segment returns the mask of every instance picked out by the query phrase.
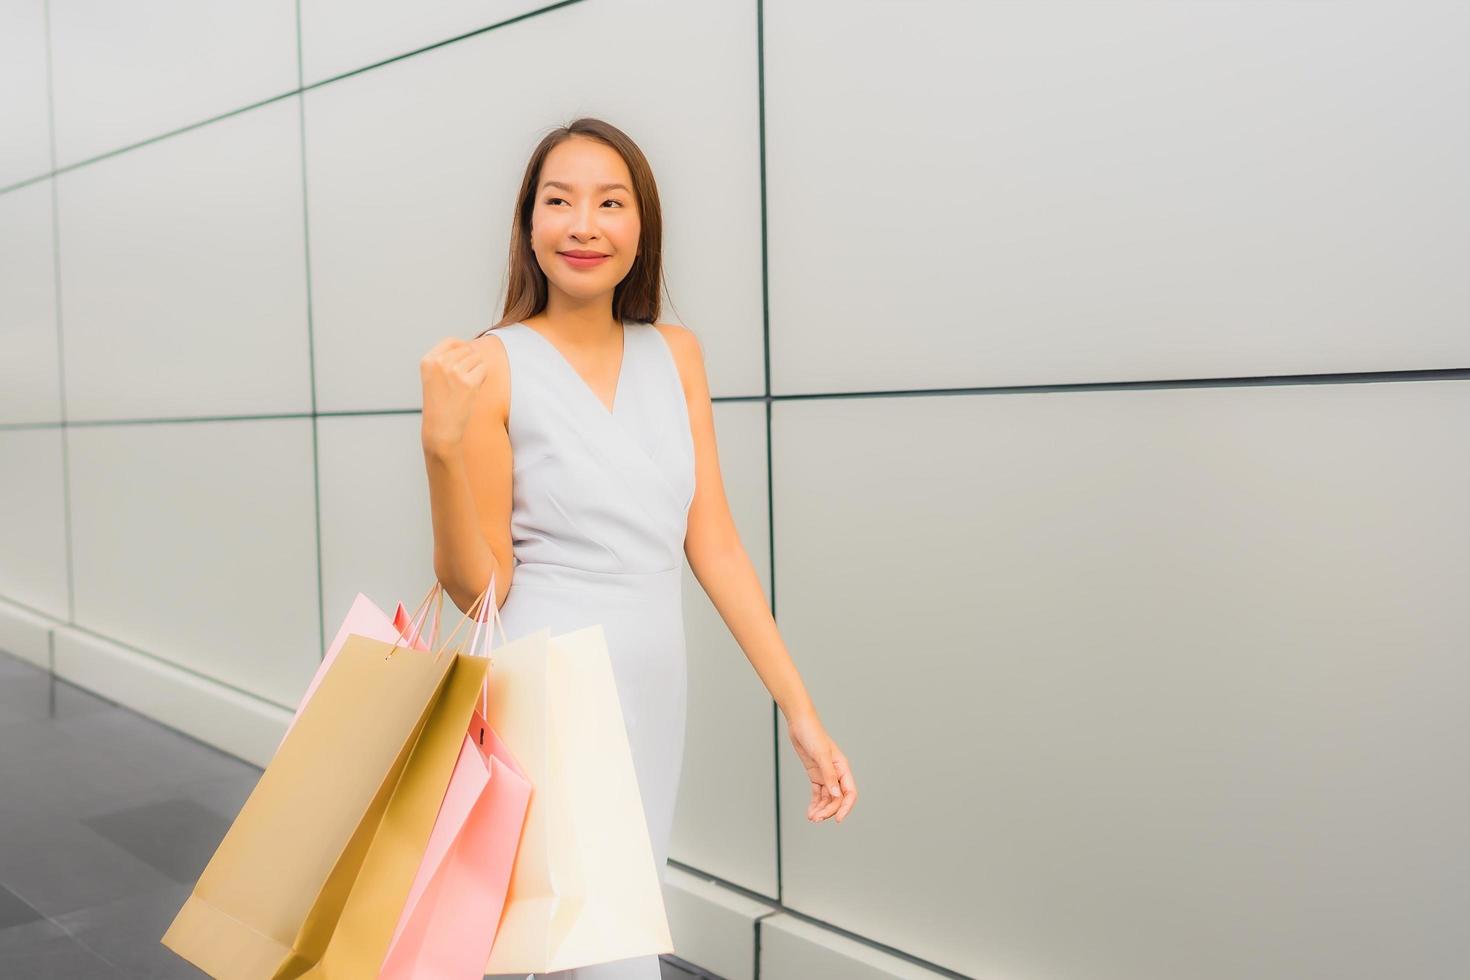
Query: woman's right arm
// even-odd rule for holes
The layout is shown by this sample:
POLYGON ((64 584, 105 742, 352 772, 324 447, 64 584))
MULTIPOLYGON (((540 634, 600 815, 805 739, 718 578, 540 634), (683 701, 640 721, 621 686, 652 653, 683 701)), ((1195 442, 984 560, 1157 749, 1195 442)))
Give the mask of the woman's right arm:
POLYGON ((497 607, 502 605, 510 587, 514 562, 510 528, 512 452, 507 431, 509 364, 499 338, 486 337, 470 341, 447 337, 426 354, 420 364, 424 390, 422 438, 429 489, 434 544, 433 571, 456 607, 465 613, 487 586, 494 569, 497 607))

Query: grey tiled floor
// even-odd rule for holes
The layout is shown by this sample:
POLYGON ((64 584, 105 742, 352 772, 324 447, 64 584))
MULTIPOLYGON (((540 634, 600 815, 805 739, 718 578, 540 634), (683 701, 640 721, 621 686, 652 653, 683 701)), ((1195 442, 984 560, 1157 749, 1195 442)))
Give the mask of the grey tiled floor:
MULTIPOLYGON (((261 770, 72 685, 0 651, 0 978, 74 980, 93 977, 199 978, 206 975, 160 943, 161 938, 261 774, 261 770)), ((695 976, 664 961, 664 980, 695 976)))

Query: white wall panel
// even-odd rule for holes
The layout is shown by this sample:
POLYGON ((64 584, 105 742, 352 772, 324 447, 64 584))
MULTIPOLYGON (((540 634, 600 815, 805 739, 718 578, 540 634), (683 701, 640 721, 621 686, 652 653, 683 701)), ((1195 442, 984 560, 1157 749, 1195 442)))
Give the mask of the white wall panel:
POLYGON ((1464 367, 1470 363, 1470 127, 1469 4, 1175 2, 923 3, 792 0, 764 7, 765 120, 772 391, 776 394, 1464 367))
POLYGON ((526 158, 546 129, 585 114, 600 115, 626 131, 643 147, 659 180, 669 254, 705 270, 702 282, 668 262, 667 278, 677 307, 665 308, 664 322, 687 322, 706 343, 715 395, 761 391, 758 139, 755 121, 753 10, 743 5, 704 6, 663 1, 587 3, 564 8, 305 92, 313 313, 319 407, 325 411, 420 407, 418 360, 443 336, 473 337, 498 317, 513 210, 526 158), (646 52, 650 36, 678 39, 651 57, 628 58, 609 73, 606 51, 618 47, 646 52), (505 97, 521 90, 534 77, 538 98, 505 97), (547 72, 544 57, 553 50, 559 67, 547 72), (731 37, 750 36, 752 46, 731 43, 731 37))
MULTIPOLYGON (((760 922, 760 959, 759 976, 764 980, 839 980, 885 980, 890 977, 905 980, 938 980, 942 975, 790 915, 782 914, 763 918, 760 922)), ((984 974, 984 980, 1001 980, 1007 974, 984 974)))
POLYGON ((0 598, 0 650, 32 665, 48 671, 51 667, 51 632, 56 623, 56 619, 33 612, 31 608, 0 598))
MULTIPOLYGON (((1470 904, 1470 534, 1470 383, 1466 380, 789 401, 774 405, 773 452, 777 599, 783 628, 832 735, 852 760, 862 798, 845 824, 808 824, 797 807, 782 807, 783 900, 788 907, 971 976, 1162 978, 1438 976, 1463 957, 1463 913, 1470 904)), ((810 785, 785 754, 779 758, 783 802, 810 785)))
MULTIPOLYGON (((296 706, 287 709, 176 666, 76 628, 62 626, 55 631, 55 675, 261 768, 268 764, 284 736, 296 706)), ((190 783, 200 796, 208 796, 209 782, 195 779, 190 783)), ((222 758, 211 765, 221 772, 239 767, 222 758)), ((77 738, 85 738, 92 725, 75 725, 77 738)), ((192 772, 202 772, 197 760, 188 768, 192 772)), ((96 795, 78 796, 95 801, 96 795)), ((238 775, 231 781, 239 786, 238 775)))
POLYGON ((59 175, 57 179, 67 408, 70 419, 98 419, 305 412, 311 407, 301 169, 299 107, 294 98, 262 107, 59 175))
POLYGON ((62 431, 59 427, 0 431, 0 542, 0 596, 62 620, 68 617, 67 555, 64 513, 62 431))
MULTIPOLYGON (((391 616, 398 601, 412 613, 435 582, 432 523, 421 437, 421 415, 399 415, 326 417, 318 420, 325 644, 333 639, 359 591, 391 616)), ((446 594, 442 603, 441 638, 447 637, 463 616, 446 594)))
POLYGON ((777 910, 775 905, 749 898, 717 883, 670 866, 664 873, 663 897, 677 956, 725 980, 755 980, 757 975, 756 952, 756 923, 777 910))
POLYGON ((388 0, 300 0, 303 79, 307 85, 502 22, 547 6, 544 0, 519 0, 515 2, 483 0, 444 0, 431 4, 410 4, 388 0))
MULTIPOLYGON (((774 899, 778 894, 777 871, 773 700, 686 561, 683 573, 683 606, 688 657, 689 697, 684 763, 670 845, 671 858, 774 899)), ((770 598, 770 561, 765 409, 762 402, 723 402, 715 405, 716 439, 727 497, 744 547, 758 573, 765 595, 770 598)), ((789 744, 776 749, 791 752, 789 744)))
POLYGON ((0 423, 57 422, 61 415, 52 194, 51 180, 44 180, 0 194, 0 423))
POLYGON ((293 90, 298 86, 296 0, 263 0, 246 4, 227 0, 149 0, 119 4, 82 0, 49 0, 57 166, 66 166, 293 90))
POLYGON ((286 419, 78 427, 68 432, 76 624, 192 672, 294 711, 321 659, 310 419, 286 419))
POLYGON ((52 170, 47 83, 47 57, 45 27, 46 0, 9 0, 4 7, 0 43, 0 108, 0 188, 42 175, 52 170))

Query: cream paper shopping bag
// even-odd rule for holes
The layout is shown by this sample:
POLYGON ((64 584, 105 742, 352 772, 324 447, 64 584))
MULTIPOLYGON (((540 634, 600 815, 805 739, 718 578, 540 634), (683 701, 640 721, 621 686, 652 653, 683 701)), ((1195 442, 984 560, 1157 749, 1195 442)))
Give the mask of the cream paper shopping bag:
POLYGON ((488 721, 526 771, 533 788, 505 906, 485 970, 486 974, 539 974, 630 957, 675 951, 603 629, 595 625, 555 637, 546 628, 494 649, 495 681, 490 688, 488 721))

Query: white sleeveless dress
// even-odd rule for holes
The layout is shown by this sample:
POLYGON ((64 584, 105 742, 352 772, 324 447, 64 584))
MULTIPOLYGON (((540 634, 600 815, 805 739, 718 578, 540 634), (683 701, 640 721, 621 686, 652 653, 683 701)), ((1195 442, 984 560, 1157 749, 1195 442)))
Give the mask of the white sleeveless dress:
MULTIPOLYGON (((653 323, 623 321, 623 357, 611 412, 554 345, 532 327, 518 322, 486 331, 500 338, 510 363, 509 435, 513 457, 512 535, 515 560, 511 586, 500 613, 511 641, 548 626, 554 635, 601 623, 605 634, 657 868, 664 871, 682 762, 687 705, 687 670, 681 599, 684 538, 695 487, 693 442, 682 384, 671 350, 653 323)), ((659 980, 658 956, 648 955, 536 976, 562 980, 659 980)))

